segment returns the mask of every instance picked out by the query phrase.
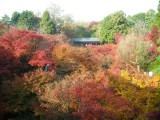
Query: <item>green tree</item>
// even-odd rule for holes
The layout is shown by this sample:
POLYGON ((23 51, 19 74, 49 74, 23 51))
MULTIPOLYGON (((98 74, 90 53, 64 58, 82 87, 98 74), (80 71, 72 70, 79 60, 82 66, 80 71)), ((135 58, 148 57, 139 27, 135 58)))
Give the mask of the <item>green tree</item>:
POLYGON ((160 27, 160 0, 157 8, 158 11, 155 17, 155 19, 154 24, 158 26, 159 29, 160 27))
POLYGON ((160 63, 160 55, 158 55, 155 60, 156 61, 151 62, 149 65, 147 69, 149 70, 147 71, 151 71, 155 73, 160 75, 160 65, 159 67, 160 63))
POLYGON ((148 10, 145 16, 145 22, 149 29, 151 29, 154 23, 154 20, 156 13, 153 9, 149 9, 151 10, 148 10))
POLYGON ((148 24, 146 24, 145 20, 145 18, 146 14, 141 12, 141 13, 136 14, 132 16, 128 16, 127 18, 128 22, 128 27, 130 28, 134 27, 137 23, 140 24, 138 23, 143 23, 147 25, 144 26, 147 26, 148 24))
POLYGON ((91 35, 91 37, 97 37, 97 32, 99 25, 99 23, 94 21, 93 21, 91 22, 90 22, 87 28, 89 31, 91 35))
POLYGON ((138 21, 135 23, 134 24, 129 30, 129 32, 133 32, 137 35, 143 35, 143 36, 149 31, 148 27, 144 21, 138 21))
POLYGON ((12 15, 11 19, 11 23, 13 26, 17 26, 20 15, 20 13, 15 11, 12 15))
POLYGON ((136 30, 140 29, 138 30, 143 29, 143 31, 145 27, 146 30, 151 30, 151 29, 153 25, 154 19, 156 14, 154 10, 152 9, 149 10, 145 13, 139 13, 132 16, 129 16, 127 17, 128 23, 129 28, 134 29, 135 29, 135 27, 139 28, 136 30))
POLYGON ((134 26, 135 22, 132 18, 132 16, 128 15, 130 16, 127 16, 128 27, 131 28, 134 26))
POLYGON ((54 23, 51 19, 50 15, 48 11, 45 11, 43 14, 43 15, 40 22, 40 33, 45 34, 55 34, 56 32, 56 27, 54 23))
POLYGON ((33 30, 35 30, 35 25, 36 27, 38 23, 36 19, 35 20, 36 17, 32 11, 24 11, 20 14, 17 27, 20 29, 33 30))
POLYGON ((90 33, 85 27, 81 26, 77 26, 76 30, 75 28, 75 33, 74 37, 79 38, 88 38, 92 35, 90 33))
POLYGON ((11 21, 9 16, 5 14, 6 15, 2 16, 1 23, 9 25, 11 25, 11 21))
POLYGON ((141 21, 145 22, 145 13, 141 13, 143 12, 136 14, 131 17, 131 18, 135 23, 139 21, 141 21))
POLYGON ((159 3, 157 7, 158 12, 160 13, 160 0, 159 1, 159 3))
POLYGON ((127 20, 123 11, 119 11, 114 13, 110 15, 109 15, 106 17, 104 19, 100 24, 99 30, 98 33, 99 38, 102 43, 108 42, 109 43, 115 42, 114 41, 114 35, 117 33, 127 33, 128 25, 127 20))

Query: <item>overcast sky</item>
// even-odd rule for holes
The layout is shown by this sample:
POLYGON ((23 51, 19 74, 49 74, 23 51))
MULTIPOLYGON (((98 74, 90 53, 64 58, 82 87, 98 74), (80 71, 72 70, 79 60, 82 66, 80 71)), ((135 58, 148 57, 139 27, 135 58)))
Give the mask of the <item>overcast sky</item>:
POLYGON ((46 8, 50 7, 51 3, 59 5, 64 12, 64 13, 68 14, 72 14, 74 20, 79 21, 93 21, 91 20, 99 21, 109 14, 115 12, 119 10, 123 10, 126 14, 127 15, 132 15, 141 12, 146 12, 150 9, 155 9, 153 10, 157 11, 158 0, 0 0, 0 18, 5 14, 11 16, 14 11, 22 12, 24 10, 30 10, 34 12, 35 13, 39 13, 37 12, 43 13, 46 8))

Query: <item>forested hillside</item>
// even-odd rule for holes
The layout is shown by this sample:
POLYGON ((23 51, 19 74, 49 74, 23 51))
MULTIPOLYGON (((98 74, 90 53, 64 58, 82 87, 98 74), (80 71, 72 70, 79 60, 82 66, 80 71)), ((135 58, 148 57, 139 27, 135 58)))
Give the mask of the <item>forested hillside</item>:
POLYGON ((160 4, 158 4, 158 11, 150 10, 145 13, 139 13, 132 16, 126 16, 123 11, 118 11, 107 16, 101 21, 93 21, 89 23, 77 23, 72 20, 71 16, 63 16, 58 12, 54 13, 55 10, 51 9, 44 11, 42 17, 38 17, 31 11, 24 11, 21 13, 15 11, 10 19, 6 14, 0 21, 0 119, 5 120, 158 120, 160 117, 160 35, 160 4), (90 38, 97 37, 102 44, 98 45, 78 46, 73 44, 70 40, 72 38, 90 38))

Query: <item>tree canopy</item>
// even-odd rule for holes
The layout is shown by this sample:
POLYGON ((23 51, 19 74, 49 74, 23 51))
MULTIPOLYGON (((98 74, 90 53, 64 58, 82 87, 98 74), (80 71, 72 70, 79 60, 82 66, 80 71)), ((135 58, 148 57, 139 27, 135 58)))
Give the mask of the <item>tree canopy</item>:
POLYGON ((51 19, 50 15, 48 11, 45 11, 43 14, 43 15, 40 22, 40 33, 47 34, 55 34, 56 32, 56 27, 52 20, 51 19))
POLYGON ((16 26, 18 22, 20 15, 20 13, 15 11, 12 15, 11 20, 13 26, 16 26))
POLYGON ((103 43, 107 42, 110 43, 114 42, 114 35, 117 33, 127 33, 127 26, 128 28, 127 20, 123 11, 120 11, 116 12, 112 14, 111 14, 104 18, 104 20, 100 23, 99 34, 100 41, 103 43))
POLYGON ((35 18, 36 18, 36 17, 32 11, 26 11, 28 10, 24 11, 20 14, 19 19, 17 18, 19 17, 15 18, 18 19, 18 25, 16 26, 20 29, 33 30, 34 30, 34 29, 37 24, 37 22, 35 18))
POLYGON ((159 29, 160 27, 160 0, 157 8, 158 11, 155 17, 155 19, 154 24, 158 26, 159 29))
POLYGON ((9 16, 5 14, 0 21, 0 23, 7 24, 7 25, 11 25, 11 21, 9 16))

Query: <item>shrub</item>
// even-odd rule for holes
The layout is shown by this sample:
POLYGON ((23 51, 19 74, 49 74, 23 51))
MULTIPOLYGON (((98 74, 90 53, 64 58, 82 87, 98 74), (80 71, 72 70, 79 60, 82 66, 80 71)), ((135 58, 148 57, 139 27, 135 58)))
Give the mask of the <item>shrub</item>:
MULTIPOLYGON (((117 94, 122 95, 124 99, 125 98, 130 102, 131 102, 132 109, 135 115, 134 114, 134 119, 148 119, 148 114, 152 113, 153 111, 157 113, 157 112, 159 109, 160 93, 159 89, 159 85, 153 86, 152 87, 153 82, 159 81, 159 76, 156 76, 152 78, 148 78, 144 75, 140 74, 134 75, 129 74, 127 71, 122 71, 122 77, 109 76, 111 86, 114 87, 117 92, 117 94)), ((156 115, 155 116, 156 118, 156 115)))
POLYGON ((66 76, 64 80, 57 84, 54 90, 53 91, 53 99, 56 103, 60 105, 60 109, 64 112, 68 112, 66 113, 71 114, 75 117, 78 117, 82 119, 116 119, 124 118, 122 119, 128 119, 133 116, 133 112, 131 108, 130 103, 124 98, 122 98, 119 94, 117 97, 116 93, 113 88, 109 86, 108 81, 108 79, 105 72, 101 70, 98 71, 94 73, 85 70, 81 70, 83 71, 76 72, 69 76, 66 76))

